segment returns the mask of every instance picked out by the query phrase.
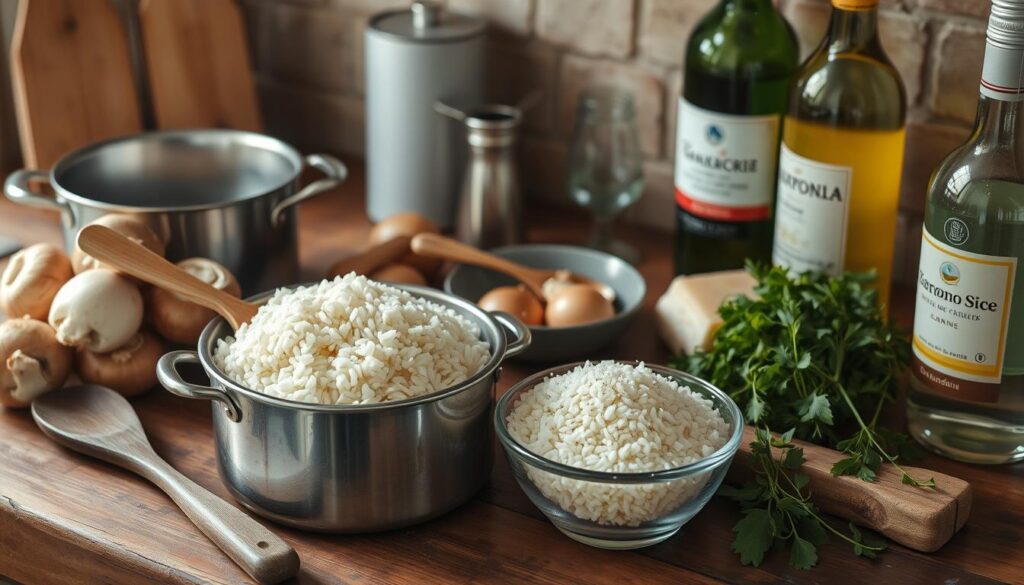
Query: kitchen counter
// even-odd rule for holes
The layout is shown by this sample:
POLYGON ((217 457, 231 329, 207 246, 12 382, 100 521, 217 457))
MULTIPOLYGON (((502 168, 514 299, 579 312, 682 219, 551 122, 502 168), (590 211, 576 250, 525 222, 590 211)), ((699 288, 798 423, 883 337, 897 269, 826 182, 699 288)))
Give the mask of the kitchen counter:
MULTIPOLYGON (((974 467, 931 456, 919 464, 971 481, 975 490, 972 516, 964 529, 936 554, 921 554, 893 544, 873 562, 854 556, 849 548, 835 542, 820 548, 821 562, 813 571, 800 571, 787 566, 785 554, 773 553, 761 568, 744 567, 729 549, 739 512, 733 503, 717 497, 675 536, 660 545, 634 552, 602 551, 574 542, 557 531, 526 498, 514 480, 498 444, 492 481, 469 503, 440 518, 412 528, 370 535, 320 535, 267 524, 299 551, 303 566, 297 583, 608 583, 659 583, 777 582, 802 583, 959 583, 1024 582, 1024 466, 974 467)), ((112 466, 59 447, 40 434, 27 411, 0 410, 0 574, 24 583, 244 583, 248 577, 197 530, 164 494, 140 478, 112 466)), ((132 401, 157 452, 188 477, 230 501, 216 471, 210 420, 210 402, 178 398, 158 388, 132 401)), ((306 278, 319 278, 333 261, 360 248, 370 227, 363 211, 364 176, 356 171, 342 188, 301 206, 301 259, 306 278)), ((639 268, 649 283, 645 309, 620 342, 592 358, 634 358, 662 364, 669 354, 656 338, 652 306, 671 278, 671 237, 627 228, 622 235, 640 248, 646 258, 639 268)), ((56 215, 15 206, 5 200, 0 203, 0 232, 28 243, 59 240, 56 215)), ((538 209, 531 221, 530 241, 575 243, 583 240, 587 228, 584 212, 544 213, 538 209)), ((893 316, 906 328, 912 316, 909 291, 897 291, 893 316)), ((540 367, 508 363, 498 393, 540 367)))

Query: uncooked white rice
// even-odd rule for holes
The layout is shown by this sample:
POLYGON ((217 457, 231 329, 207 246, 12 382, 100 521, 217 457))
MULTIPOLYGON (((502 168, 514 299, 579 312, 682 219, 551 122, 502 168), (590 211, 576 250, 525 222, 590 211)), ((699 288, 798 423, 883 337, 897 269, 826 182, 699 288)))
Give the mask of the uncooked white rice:
MULTIPOLYGON (((587 470, 618 473, 637 473, 675 468, 706 458, 724 445, 730 436, 729 425, 709 400, 640 364, 635 366, 612 361, 585 364, 563 374, 549 377, 519 397, 506 420, 510 435, 530 451, 552 461, 587 470)), ((697 495, 708 480, 708 472, 673 481, 632 485, 591 482, 561 477, 528 465, 523 466, 531 481, 543 495, 577 517, 606 525, 636 526, 671 512, 697 495)))
POLYGON ((298 401, 328 404, 368 404, 420 396, 452 386, 475 374, 490 359, 488 344, 480 339, 479 326, 449 309, 401 290, 352 274, 293 290, 279 289, 250 322, 242 325, 233 336, 219 340, 214 353, 215 362, 230 378, 247 387, 269 395, 298 401))

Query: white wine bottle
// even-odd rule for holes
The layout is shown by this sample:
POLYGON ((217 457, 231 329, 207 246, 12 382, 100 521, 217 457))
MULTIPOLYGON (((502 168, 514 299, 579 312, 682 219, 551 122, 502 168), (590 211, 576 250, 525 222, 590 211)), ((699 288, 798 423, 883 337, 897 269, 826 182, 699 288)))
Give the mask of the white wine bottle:
POLYGON ((796 271, 821 270, 835 275, 844 270, 876 270, 880 304, 887 304, 893 254, 904 146, 906 99, 901 78, 883 50, 878 33, 878 0, 832 0, 832 12, 826 38, 797 72, 784 122, 778 181, 773 262, 796 271))
POLYGON ((988 30, 978 110, 974 130, 967 142, 952 152, 934 172, 928 188, 917 289, 913 344, 914 359, 908 405, 909 429, 918 442, 948 457, 976 463, 999 463, 1024 460, 1024 150, 1018 142, 1024 97, 1024 0, 994 0, 988 30))

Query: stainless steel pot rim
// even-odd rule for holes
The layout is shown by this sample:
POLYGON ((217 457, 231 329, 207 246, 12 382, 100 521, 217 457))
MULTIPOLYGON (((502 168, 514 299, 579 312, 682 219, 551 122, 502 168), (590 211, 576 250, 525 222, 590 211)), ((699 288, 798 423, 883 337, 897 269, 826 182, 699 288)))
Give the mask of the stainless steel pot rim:
MULTIPOLYGON (((641 285, 641 293, 638 301, 618 312, 610 318, 583 324, 566 327, 553 327, 545 325, 529 325, 530 330, 545 331, 562 331, 571 330, 575 333, 583 332, 600 327, 606 326, 610 323, 631 319, 642 307, 647 292, 646 281, 636 268, 620 258, 604 252, 583 247, 564 244, 550 244, 539 243, 535 244, 524 244, 498 247, 487 251, 491 253, 498 253, 509 250, 515 250, 543 252, 554 252, 559 251, 588 256, 602 260, 612 258, 620 262, 623 270, 631 273, 641 285)), ((455 270, 451 270, 445 277, 443 284, 445 292, 457 296, 452 290, 451 283, 455 270)), ((456 266, 456 270, 463 266, 456 266)))
MULTIPOLYGON (((346 404, 324 404, 296 401, 268 395, 239 384, 233 380, 215 364, 210 349, 218 339, 212 339, 215 330, 228 324, 222 317, 215 317, 202 331, 198 344, 199 359, 206 373, 230 392, 241 394, 253 400, 275 406, 297 410, 330 413, 368 413, 417 405, 441 400, 469 389, 485 378, 492 375, 504 359, 508 346, 502 326, 496 322, 496 318, 475 305, 456 296, 424 286, 408 285, 391 285, 441 305, 449 304, 474 315, 490 329, 490 338, 494 339, 491 355, 486 364, 473 375, 456 385, 427 394, 402 400, 360 405, 346 404)), ((253 295, 246 300, 253 302, 266 301, 276 290, 253 295)), ((293 288, 311 283, 305 283, 283 288, 293 288)))
POLYGON ((255 132, 229 129, 203 128, 150 131, 107 139, 70 152, 59 159, 52 167, 50 173, 50 184, 61 199, 114 212, 135 213, 162 213, 196 211, 225 208, 233 206, 240 202, 256 199, 284 188, 299 176, 303 168, 303 158, 296 149, 287 143, 271 136, 255 132), (294 171, 292 176, 278 184, 269 185, 263 190, 230 200, 191 205, 149 206, 133 206, 110 203, 84 197, 64 188, 56 179, 63 173, 67 171, 78 161, 112 145, 135 141, 170 140, 194 141, 205 136, 214 137, 233 137, 245 145, 272 151, 284 157, 292 164, 294 171))
MULTIPOLYGON (((670 469, 636 473, 614 473, 590 470, 571 466, 548 459, 532 452, 512 437, 508 430, 503 412, 508 406, 513 397, 525 389, 533 386, 549 376, 567 371, 587 363, 582 361, 553 367, 531 375, 511 387, 499 398, 494 411, 494 426, 500 442, 531 465, 556 475, 598 483, 639 484, 672 481, 715 468, 733 456, 738 449, 744 431, 744 417, 737 404, 723 391, 709 382, 685 372, 654 364, 644 363, 646 367, 661 375, 682 380, 706 390, 723 404, 732 420, 731 435, 724 445, 707 457, 686 465, 670 469)), ((621 363, 636 365, 642 362, 636 360, 614 360, 621 363)))

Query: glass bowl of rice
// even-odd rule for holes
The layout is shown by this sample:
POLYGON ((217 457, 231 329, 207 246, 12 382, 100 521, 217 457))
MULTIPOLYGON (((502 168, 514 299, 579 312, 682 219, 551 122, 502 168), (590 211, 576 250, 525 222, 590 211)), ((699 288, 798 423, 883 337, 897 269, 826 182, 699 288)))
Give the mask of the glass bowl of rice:
POLYGON ((495 428, 517 481, 533 503, 568 537, 588 545, 609 549, 634 549, 656 544, 672 536, 704 507, 721 483, 741 441, 744 421, 740 409, 728 395, 706 381, 670 368, 638 362, 604 361, 568 364, 537 373, 516 384, 501 397, 495 409, 495 428))

